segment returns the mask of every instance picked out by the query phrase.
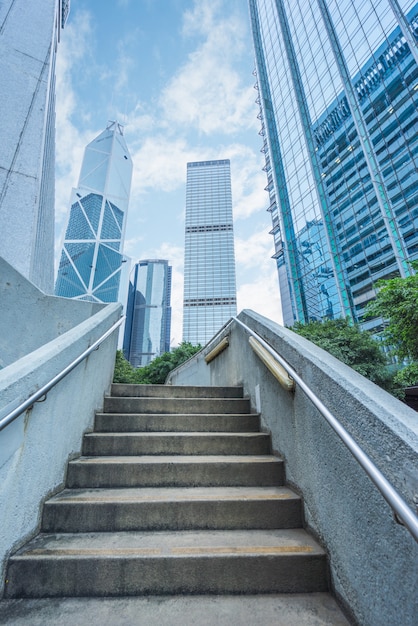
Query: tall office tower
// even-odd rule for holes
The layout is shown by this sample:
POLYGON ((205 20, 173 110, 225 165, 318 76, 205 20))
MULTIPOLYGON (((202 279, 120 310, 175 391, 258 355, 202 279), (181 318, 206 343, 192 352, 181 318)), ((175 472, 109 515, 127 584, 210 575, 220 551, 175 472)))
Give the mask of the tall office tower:
POLYGON ((116 302, 118 298, 123 258, 123 245, 132 174, 132 163, 123 134, 123 127, 116 122, 110 122, 106 129, 90 143, 86 146, 77 189, 72 190, 71 204, 55 289, 56 295, 75 299, 102 302, 116 302))
POLYGON ((0 255, 44 292, 52 293, 54 285, 54 237, 55 217, 54 208, 55 182, 55 62, 58 42, 69 11, 70 0, 4 0, 0 5, 0 71, 1 81, 0 104, 1 117, 0 138, 0 255))
POLYGON ((185 237, 184 296, 183 319, 183 340, 195 345, 200 344, 205 345, 229 318, 236 315, 236 285, 230 166, 230 160, 217 160, 215 161, 191 162, 187 164, 185 237))
POLYGON ((130 281, 123 346, 124 357, 135 367, 145 366, 153 359, 170 350, 171 312, 171 281, 172 269, 167 260, 140 260, 133 269, 133 275, 130 281))
POLYGON ((249 0, 250 14, 255 51, 258 98, 269 196, 281 296, 285 325, 347 315, 367 329, 378 329, 379 320, 364 320, 365 306, 376 294, 376 280, 398 276, 408 276, 412 271, 409 261, 418 257, 418 137, 417 130, 418 76, 416 39, 418 24, 418 3, 407 0, 314 0, 307 2, 284 0, 249 0))

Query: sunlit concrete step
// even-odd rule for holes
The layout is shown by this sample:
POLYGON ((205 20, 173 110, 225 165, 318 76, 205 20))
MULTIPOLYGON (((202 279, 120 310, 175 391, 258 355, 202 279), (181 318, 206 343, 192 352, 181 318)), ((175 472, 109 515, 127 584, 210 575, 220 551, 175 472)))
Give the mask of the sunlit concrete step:
POLYGON ((227 455, 217 456, 177 456, 157 456, 83 457, 68 463, 67 487, 72 488, 178 486, 265 486, 282 485, 284 480, 283 460, 273 456, 231 456, 227 455))
POLYGON ((117 413, 189 413, 218 414, 222 413, 226 414, 251 413, 250 402, 249 398, 174 398, 166 397, 168 398, 108 397, 104 397, 104 412, 117 413))
POLYGON ((265 433, 204 433, 91 433, 84 436, 83 443, 83 455, 149 455, 221 455, 225 454, 234 455, 259 455, 271 453, 270 442, 270 436, 265 433))
POLYGON ((95 418, 95 431, 106 432, 116 431, 121 432, 183 432, 188 431, 211 432, 258 432, 260 427, 260 419, 259 414, 160 414, 139 414, 107 413, 97 412, 95 418))
POLYGON ((110 396, 129 397, 137 397, 178 398, 243 398, 243 387, 226 387, 220 386, 216 387, 194 386, 177 386, 144 384, 146 385, 112 383, 110 396))
POLYGON ((7 575, 6 597, 97 596, 124 596, 144 594, 205 593, 297 593, 327 591, 327 562, 323 550, 303 529, 292 530, 206 531, 103 533, 55 534, 41 534, 10 559, 7 575))
POLYGON ((219 488, 209 487, 207 488, 160 488, 126 489, 66 490, 58 494, 45 503, 43 511, 42 531, 47 532, 91 532, 143 530, 230 529, 251 529, 296 528, 302 525, 301 499, 288 487, 237 487, 219 488))

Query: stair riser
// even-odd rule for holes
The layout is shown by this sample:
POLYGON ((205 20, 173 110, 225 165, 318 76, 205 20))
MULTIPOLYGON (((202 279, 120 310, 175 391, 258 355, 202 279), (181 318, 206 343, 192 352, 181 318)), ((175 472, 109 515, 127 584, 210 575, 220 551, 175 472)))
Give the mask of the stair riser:
POLYGON ((218 432, 258 432, 260 427, 259 415, 240 415, 236 416, 230 415, 146 415, 124 414, 109 414, 97 413, 95 419, 95 430, 103 432, 218 432))
POLYGON ((228 555, 222 556, 189 556, 132 558, 128 556, 121 558, 116 556, 104 558, 85 556, 79 559, 68 556, 63 557, 23 558, 15 557, 10 560, 6 597, 27 597, 100 596, 125 596, 145 594, 202 593, 291 593, 321 592, 327 590, 327 573, 326 562, 323 556, 303 554, 281 555, 272 554, 267 556, 228 555))
POLYGON ((297 528, 301 526, 302 521, 301 504, 299 498, 267 501, 200 501, 137 503, 77 503, 47 503, 44 508, 42 528, 44 532, 56 533, 61 532, 99 532, 141 530, 180 530, 217 529, 264 529, 297 528))
POLYGON ((283 464, 279 461, 268 461, 261 463, 242 462, 234 463, 172 463, 107 463, 103 462, 91 463, 70 463, 68 467, 67 482, 67 487, 76 488, 120 487, 183 486, 268 486, 283 485, 284 471, 283 464))
POLYGON ((146 397, 169 398, 243 398, 243 387, 212 387, 190 386, 180 386, 178 387, 166 385, 143 385, 121 384, 112 384, 111 391, 111 396, 124 397, 146 397))
POLYGON ((133 455, 259 455, 270 454, 270 438, 266 435, 256 435, 252 438, 248 437, 237 437, 207 436, 201 437, 192 435, 184 437, 180 435, 176 436, 158 437, 136 435, 132 436, 105 436, 95 435, 85 437, 83 443, 83 455, 97 456, 102 455, 110 456, 133 455))
POLYGON ((250 413, 250 404, 249 399, 215 399, 149 398, 129 398, 107 397, 104 400, 104 412, 117 413, 190 413, 225 414, 250 413))

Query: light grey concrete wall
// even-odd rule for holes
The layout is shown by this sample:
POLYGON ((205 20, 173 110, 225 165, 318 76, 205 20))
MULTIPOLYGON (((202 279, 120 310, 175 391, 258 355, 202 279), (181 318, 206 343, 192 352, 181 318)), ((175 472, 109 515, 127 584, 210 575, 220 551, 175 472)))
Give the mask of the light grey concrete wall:
POLYGON ((54 259, 54 126, 55 122, 54 71, 58 34, 60 29, 59 4, 57 0, 3 0, 0 4, 0 74, 1 78, 0 107, 2 117, 0 131, 0 252, 12 265, 46 292, 53 293, 54 259))
MULTIPOLYGON (((230 346, 207 366, 203 358, 213 346, 209 345, 200 353, 172 373, 167 382, 173 384, 244 385, 245 392, 251 399, 253 407, 261 411, 263 428, 271 432, 273 449, 285 459, 287 481, 303 496, 306 523, 329 553, 332 585, 336 594, 364 626, 415 626, 418 608, 416 588, 418 579, 418 546, 406 529, 397 524, 388 505, 345 446, 300 389, 292 393, 285 391, 253 352, 244 330, 235 323, 219 336, 229 335, 230 346)), ((288 362, 343 425, 407 502, 414 511, 418 500, 418 414, 311 342, 251 311, 243 311, 238 318, 265 339, 288 362)))
MULTIPOLYGON (((1 514, 0 533, 0 597, 4 580, 4 569, 8 555, 22 544, 39 529, 41 506, 46 497, 64 484, 68 459, 80 454, 83 433, 92 428, 95 410, 102 408, 104 393, 109 390, 113 374, 118 334, 116 330, 103 344, 72 371, 48 393, 45 401, 39 402, 0 432, 0 510, 1 514)), ((90 317, 82 316, 80 321, 70 329, 0 370, 0 419, 61 371, 98 339, 119 319, 122 307, 117 303, 107 305, 101 305, 96 313, 90 317)), ((37 307, 26 307, 27 328, 32 330, 33 319, 30 312, 37 307)), ((41 309, 47 302, 41 293, 41 309)), ((81 304, 62 299, 63 304, 81 304)), ((35 316, 37 323, 41 324, 41 316, 35 316)), ((1 328, 1 336, 7 328, 1 328)), ((23 288, 26 282, 22 279, 23 288)), ((73 317, 77 321, 78 314, 73 317)))
POLYGON ((105 307, 107 305, 88 302, 77 301, 69 299, 46 295, 3 259, 0 256, 0 368, 8 365, 69 330, 105 307))

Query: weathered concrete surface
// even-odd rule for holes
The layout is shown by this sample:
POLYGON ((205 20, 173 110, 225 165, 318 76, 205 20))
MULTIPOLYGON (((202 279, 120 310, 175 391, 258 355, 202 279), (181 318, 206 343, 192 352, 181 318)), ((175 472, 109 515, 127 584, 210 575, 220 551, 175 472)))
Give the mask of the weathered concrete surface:
POLYGON ((200 397, 209 398, 243 398, 243 390, 242 386, 226 387, 212 387, 192 386, 176 388, 174 387, 169 388, 165 385, 151 384, 126 384, 114 383, 111 387, 111 395, 118 397, 131 397, 182 398, 196 398, 200 397))
POLYGON ((328 591, 326 555, 317 542, 301 528, 295 529, 166 531, 47 534, 38 535, 9 559, 5 597, 12 598, 95 596, 126 596, 193 593, 305 593, 328 591))
POLYGON ((94 432, 84 436, 82 454, 94 456, 105 455, 162 455, 166 454, 193 455, 219 455, 223 454, 236 455, 261 455, 270 453, 270 436, 265 433, 203 433, 177 432, 175 437, 170 433, 98 433, 94 432))
POLYGON ((2 121, 0 133, 0 253, 24 275, 35 282, 40 288, 49 293, 53 292, 54 262, 55 120, 55 63, 60 25, 60 3, 55 0, 27 4, 26 0, 0 1, 0 18, 1 30, 0 47, 1 107, 2 121))
POLYGON ((43 532, 106 532, 110 527, 115 531, 146 530, 228 529, 297 528, 302 526, 301 500, 293 491, 285 487, 228 487, 185 488, 99 489, 64 490, 46 502, 43 511, 42 528, 43 532))
MULTIPOLYGON (((41 503, 64 482, 68 459, 80 453, 81 438, 85 431, 92 428, 95 410, 102 407, 104 391, 109 390, 113 374, 117 335, 117 331, 94 352, 50 391, 45 399, 37 403, 0 432, 0 505, 1 517, 0 540, 0 597, 4 581, 3 571, 8 555, 36 532, 40 522, 41 503)), ((2 337, 17 345, 21 338, 13 333, 21 332, 22 344, 25 344, 25 328, 21 317, 25 317, 29 345, 36 346, 39 339, 31 341, 31 333, 35 336, 38 329, 50 326, 51 340, 45 330, 38 331, 46 342, 0 370, 0 417, 4 416, 57 375, 106 332, 120 318, 121 306, 116 303, 98 307, 94 316, 88 303, 76 302, 46 296, 20 275, 18 283, 8 284, 8 278, 18 274, 10 269, 0 281, 6 292, 10 288, 16 295, 6 300, 7 305, 13 304, 13 310, 5 312, 2 300, 0 306, 0 317, 2 323, 15 313, 16 327, 7 325, 2 337), (62 312, 62 326, 57 323, 62 312), (72 305, 88 305, 73 308, 72 305), (69 310, 65 317, 66 304, 69 310), (76 308, 79 313, 72 315, 76 308), (25 294, 29 298, 25 304, 25 294), (20 296, 15 292, 21 289, 20 296)), ((0 270, 8 265, 1 264, 0 270)))
POLYGON ((225 413, 248 413, 250 406, 248 398, 228 398, 224 399, 220 398, 161 398, 151 397, 147 398, 135 397, 106 397, 104 400, 104 411, 108 412, 127 413, 200 413, 214 414, 225 413))
POLYGON ((88 598, 21 600, 8 600, 0 602, 0 623, 6 626, 93 626, 240 626, 248 625, 301 626, 349 626, 349 622, 341 613, 334 599, 326 593, 309 594, 240 596, 189 596, 185 595, 178 597, 162 596, 133 598, 88 598))
POLYGON ((284 475, 283 461, 273 456, 236 456, 220 455, 201 456, 166 455, 162 456, 130 456, 81 458, 68 463, 67 484, 68 488, 103 487, 141 487, 164 486, 168 487, 189 486, 215 486, 228 484, 232 486, 270 486, 283 483, 284 475))
MULTIPOLYGON (((335 433, 299 388, 293 394, 284 390, 251 349, 246 332, 236 323, 220 333, 219 338, 169 375, 168 384, 244 385, 244 393, 250 397, 253 408, 261 412, 263 429, 271 432, 273 449, 285 458, 287 481, 303 495, 305 519, 329 554, 333 588, 354 613, 363 626, 416 626, 418 603, 416 588, 418 577, 418 546, 406 529, 396 523, 389 506, 335 433), (207 366, 204 356, 227 334, 230 346, 207 366)), ((418 501, 418 415, 405 405, 306 339, 251 311, 243 311, 238 317, 277 350, 344 426, 414 510, 418 501)))
POLYGON ((117 431, 122 432, 177 432, 186 431, 190 432, 196 430, 200 432, 258 432, 260 427, 259 414, 230 414, 226 416, 221 414, 177 414, 173 415, 165 414, 125 414, 105 413, 97 412, 95 420, 95 427, 98 431, 105 432, 117 431))
POLYGON ((0 369, 5 367, 46 344, 89 318, 96 313, 103 309, 106 305, 97 303, 78 301, 46 295, 3 259, 0 256, 0 329, 0 369))

